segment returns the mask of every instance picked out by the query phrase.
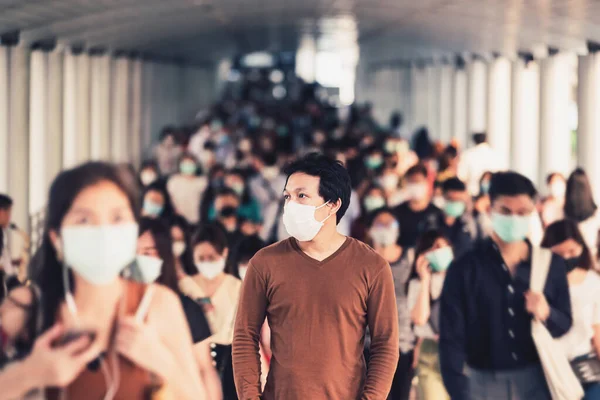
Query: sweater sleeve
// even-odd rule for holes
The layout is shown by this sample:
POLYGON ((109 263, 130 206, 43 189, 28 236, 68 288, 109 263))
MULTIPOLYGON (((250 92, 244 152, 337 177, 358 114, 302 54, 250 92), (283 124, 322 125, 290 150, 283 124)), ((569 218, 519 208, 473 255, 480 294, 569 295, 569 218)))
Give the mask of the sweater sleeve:
POLYGON ((260 378, 261 374, 259 344, 261 329, 266 317, 267 297, 266 292, 267 288, 264 280, 251 260, 242 287, 234 330, 233 347, 232 351, 234 375, 237 392, 240 400, 259 400, 261 395, 261 387, 260 378))
POLYGON ((370 288, 367 303, 367 313, 368 323, 371 334, 371 353, 366 380, 361 400, 382 400, 387 398, 397 366, 399 355, 399 345, 398 316, 392 272, 390 267, 386 265, 375 278, 370 288))

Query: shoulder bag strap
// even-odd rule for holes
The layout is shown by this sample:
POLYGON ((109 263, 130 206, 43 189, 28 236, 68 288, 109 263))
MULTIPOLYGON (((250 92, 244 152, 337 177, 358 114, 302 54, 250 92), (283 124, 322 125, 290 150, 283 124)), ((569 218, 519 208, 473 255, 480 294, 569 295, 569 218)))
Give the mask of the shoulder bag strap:
POLYGON ((550 250, 536 246, 532 246, 530 288, 532 291, 542 293, 544 289, 551 262, 552 254, 550 250))

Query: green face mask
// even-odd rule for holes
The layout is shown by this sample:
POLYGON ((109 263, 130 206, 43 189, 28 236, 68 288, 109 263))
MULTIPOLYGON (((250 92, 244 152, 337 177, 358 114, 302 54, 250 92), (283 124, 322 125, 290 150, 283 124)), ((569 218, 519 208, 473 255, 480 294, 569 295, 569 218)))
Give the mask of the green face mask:
POLYGON ((425 257, 430 264, 431 268, 433 272, 442 272, 447 270, 454 258, 452 249, 449 245, 432 251, 426 254, 425 257))
POLYGON ((461 217, 464 213, 466 208, 466 204, 464 202, 460 201, 446 201, 445 203, 444 210, 445 214, 450 217, 457 218, 461 217))
POLYGON ((377 156, 370 156, 365 159, 365 164, 369 169, 373 169, 373 170, 378 168, 383 164, 383 160, 381 157, 377 156))
POLYGON ((193 162, 185 161, 180 163, 180 170, 182 174, 189 175, 195 175, 197 170, 197 165, 193 162))
POLYGON ((506 243, 511 243, 524 240, 529 232, 530 226, 530 216, 504 215, 494 212, 491 216, 493 229, 500 239, 506 243))

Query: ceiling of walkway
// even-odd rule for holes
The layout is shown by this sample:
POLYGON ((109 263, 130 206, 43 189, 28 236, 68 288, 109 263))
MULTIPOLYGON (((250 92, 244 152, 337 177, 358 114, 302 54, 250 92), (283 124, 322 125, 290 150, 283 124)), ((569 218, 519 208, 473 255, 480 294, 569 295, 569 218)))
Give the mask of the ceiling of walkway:
POLYGON ((578 48, 588 40, 600 41, 600 1, 596 0, 0 0, 0 34, 19 30, 22 42, 31 43, 53 37, 66 44, 84 44, 88 47, 100 46, 121 50, 138 50, 164 56, 180 56, 200 61, 214 59, 222 52, 268 49, 293 49, 303 33, 358 37, 360 42, 389 41, 402 47, 445 52, 475 51, 515 52, 543 44, 558 48, 578 48))

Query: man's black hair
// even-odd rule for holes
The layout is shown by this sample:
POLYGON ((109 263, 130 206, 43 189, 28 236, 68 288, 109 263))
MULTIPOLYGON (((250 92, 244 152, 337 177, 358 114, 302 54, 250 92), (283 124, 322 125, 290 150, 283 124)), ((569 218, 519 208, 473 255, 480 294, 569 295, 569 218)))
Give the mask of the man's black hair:
POLYGON ((409 168, 405 174, 405 178, 406 178, 417 175, 421 175, 427 178, 428 174, 428 170, 424 164, 419 163, 409 168))
POLYGON ((9 196, 4 194, 0 194, 0 210, 5 210, 11 208, 13 204, 13 200, 9 196))
POLYGON ((275 166, 277 163, 277 155, 273 152, 262 152, 259 156, 261 161, 262 161, 265 166, 275 166))
POLYGON ((336 222, 338 223, 345 214, 348 208, 351 194, 351 183, 349 174, 339 161, 333 159, 318 153, 312 153, 301 158, 287 166, 284 171, 287 176, 286 183, 290 176, 295 173, 302 173, 320 178, 319 187, 319 195, 326 201, 335 202, 340 198, 342 203, 336 214, 336 222))
POLYGON ((487 135, 485 132, 482 132, 478 133, 474 133, 473 136, 473 140, 476 146, 477 145, 487 142, 487 135))
POLYGON ((511 196, 526 195, 532 199, 535 199, 537 192, 533 183, 526 177, 518 173, 510 171, 505 172, 499 172, 492 175, 490 188, 489 191, 489 195, 492 202, 500 196, 511 196))
POLYGON ((442 183, 442 191, 445 193, 452 191, 459 191, 461 192, 466 191, 466 186, 464 182, 463 182, 459 179, 455 177, 454 178, 450 178, 446 180, 442 183))
POLYGON ((170 135, 174 137, 175 140, 176 138, 175 139, 176 132, 176 128, 173 126, 165 126, 162 130, 159 137, 160 141, 163 141, 166 137, 170 135))

